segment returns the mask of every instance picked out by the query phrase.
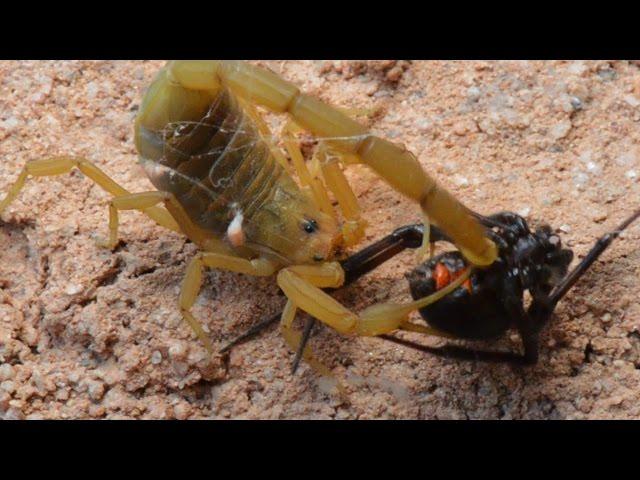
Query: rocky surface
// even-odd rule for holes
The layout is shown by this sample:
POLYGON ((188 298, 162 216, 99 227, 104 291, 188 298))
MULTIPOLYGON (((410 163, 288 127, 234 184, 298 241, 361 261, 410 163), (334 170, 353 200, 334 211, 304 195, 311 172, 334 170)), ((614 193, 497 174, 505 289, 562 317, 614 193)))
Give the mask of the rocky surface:
MULTIPOLYGON (((209 360, 175 307, 186 263, 196 250, 182 236, 165 231, 135 211, 122 214, 121 245, 113 252, 97 248, 95 239, 106 235, 107 195, 77 172, 56 178, 30 181, 0 223, 0 418, 338 418, 457 418, 639 418, 640 410, 640 225, 632 226, 560 304, 553 322, 543 336, 540 363, 531 369, 438 359, 377 339, 344 337, 322 328, 311 341, 319 356, 347 386, 350 401, 344 402, 305 364, 294 378, 288 373, 292 356, 275 328, 233 350, 229 357, 209 360)), ((434 176, 472 208, 487 213, 508 209, 555 226, 580 259, 597 237, 613 228, 640 204, 640 67, 630 62, 344 62, 261 62, 308 91, 340 107, 374 112, 367 121, 374 132, 408 147, 434 176)), ((143 91, 162 62, 20 62, 0 62, 0 192, 4 193, 28 159, 60 154, 86 156, 133 192, 151 188, 136 162, 131 129, 143 91)), ((209 273, 195 310, 218 346, 284 305, 274 281, 215 271, 209 273)), ((363 167, 350 167, 349 176, 372 225, 364 244, 419 218, 417 209, 363 167)), ((356 311, 378 300, 408 300, 408 289, 403 275, 415 262, 415 256, 407 252, 337 296, 356 311)), ((513 334, 496 345, 518 347, 513 334)))

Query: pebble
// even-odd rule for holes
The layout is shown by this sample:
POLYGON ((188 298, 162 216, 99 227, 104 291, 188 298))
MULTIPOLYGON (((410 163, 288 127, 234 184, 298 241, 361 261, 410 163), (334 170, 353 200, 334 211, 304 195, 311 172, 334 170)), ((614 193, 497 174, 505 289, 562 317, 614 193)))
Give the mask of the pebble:
POLYGON ((172 360, 184 359, 186 355, 186 348, 183 342, 177 341, 173 341, 170 346, 168 350, 169 356, 172 360))
POLYGON ((636 155, 632 152, 626 152, 617 157, 616 156, 615 163, 618 165, 622 166, 633 165, 636 161, 636 155))
POLYGON ((579 157, 580 161, 586 164, 587 163, 591 161, 593 156, 593 152, 591 150, 587 150, 580 153, 579 157))
MULTIPOLYGON (((172 364, 172 366, 177 375, 181 377, 185 377, 187 374, 189 370, 189 365, 186 363, 181 361, 177 361, 172 364)), ((184 383, 183 382, 180 388, 180 389, 184 388, 184 383)))
POLYGON ((64 388, 57 391, 56 390, 55 396, 56 400, 62 401, 66 401, 68 400, 70 396, 70 392, 68 388, 64 388))
POLYGON ((453 130, 454 134, 458 136, 464 136, 468 132, 467 127, 464 122, 458 122, 454 125, 453 130))
POLYGON ((569 120, 564 121, 560 122, 553 126, 550 131, 550 134, 553 139, 558 140, 563 138, 567 136, 573 126, 569 120))
POLYGON ((191 413, 191 409, 189 405, 185 403, 178 403, 178 404, 174 406, 174 413, 175 417, 179 420, 186 420, 189 416, 191 413))
POLYGON ((98 85, 94 82, 89 82, 86 86, 86 97, 90 100, 94 99, 97 95, 99 89, 98 85))
POLYGON ((594 162, 588 162, 586 166, 587 170, 591 173, 599 173, 601 170, 600 166, 594 162))
POLYGON ((592 217, 591 217, 594 222, 599 223, 607 219, 608 216, 606 212, 600 211, 601 212, 597 211, 593 212, 592 217))
POLYGON ((15 373, 14 369, 11 365, 7 364, 3 364, 1 365, 0 366, 0 383, 4 382, 5 381, 13 379, 15 377, 15 373))
POLYGON ((570 232, 571 230, 569 225, 564 224, 560 226, 559 229, 561 232, 566 234, 570 232))
POLYGON ((570 64, 568 68, 569 73, 576 75, 583 75, 588 69, 588 67, 582 61, 578 61, 570 64))
POLYGON ((388 71, 386 75, 386 79, 391 82, 398 82, 402 77, 404 70, 399 66, 395 66, 388 71))
POLYGON ((90 405, 88 411, 89 415, 94 418, 99 418, 105 415, 106 413, 106 409, 101 405, 90 405))
POLYGON ((578 97, 573 96, 575 97, 571 97, 570 101, 572 108, 576 111, 582 110, 583 108, 583 104, 582 100, 578 97))
POLYGON ((40 335, 38 330, 29 325, 28 325, 23 328, 21 339, 29 346, 32 347, 36 347, 38 343, 40 335))
POLYGON ((0 129, 5 130, 9 133, 13 132, 21 123, 21 121, 16 117, 12 116, 1 122, 0 123, 0 129))
POLYGON ((518 214, 523 217, 528 217, 531 212, 531 208, 527 206, 522 208, 518 211, 518 214))
POLYGON ((105 387, 103 383, 98 381, 89 381, 88 384, 88 390, 89 396, 93 401, 97 401, 101 400, 104 395, 105 391, 105 387))
POLYGON ((607 324, 611 322, 612 318, 612 316, 610 313, 606 313, 600 317, 600 319, 603 323, 607 324))
POLYGON ((8 409, 10 405, 11 397, 8 393, 4 392, 0 392, 0 413, 4 412, 8 409))
POLYGON ((581 187, 585 185, 588 181, 589 177, 586 173, 582 172, 578 172, 574 177, 574 182, 576 186, 581 187))
POLYGON ((4 415, 3 418, 5 420, 21 420, 25 419, 25 416, 23 412, 19 409, 15 407, 10 407, 4 415))
POLYGON ((168 414, 168 407, 164 403, 160 403, 154 402, 148 408, 147 412, 151 419, 163 419, 167 418, 168 414))
POLYGON ((598 71, 597 74, 603 81, 611 81, 616 79, 617 75, 616 71, 610 68, 605 68, 598 71))
POLYGON ((481 95, 481 92, 479 88, 475 86, 474 86, 467 88, 467 98, 472 102, 476 102, 480 99, 481 95))
POLYGON ((416 123, 416 127, 419 131, 421 133, 427 133, 433 126, 433 121, 429 119, 424 118, 420 118, 416 123))
POLYGON ((469 185, 469 181, 467 178, 460 175, 455 175, 453 179, 453 182, 459 187, 465 187, 469 185))
POLYGON ((162 361, 162 353, 157 350, 153 352, 151 356, 151 362, 153 365, 157 365, 161 363, 162 361))
POLYGON ((56 388, 52 380, 45 375, 42 375, 35 371, 31 378, 31 380, 35 386, 41 396, 45 396, 48 392, 52 392, 56 390, 56 388))
POLYGON ((634 179, 637 178, 638 175, 636 171, 634 170, 628 170, 625 174, 626 177, 630 179, 634 179))
POLYGON ((631 95, 628 95, 624 97, 624 101, 629 105, 635 108, 636 107, 640 106, 640 100, 638 100, 635 96, 631 95))
POLYGON ((83 291, 83 287, 81 285, 75 284, 68 284, 66 288, 65 289, 65 293, 68 295, 75 295, 83 291))
POLYGON ((14 393, 16 391, 16 387, 14 382, 10 380, 3 381, 5 382, 0 383, 0 390, 2 390, 10 394, 14 393))

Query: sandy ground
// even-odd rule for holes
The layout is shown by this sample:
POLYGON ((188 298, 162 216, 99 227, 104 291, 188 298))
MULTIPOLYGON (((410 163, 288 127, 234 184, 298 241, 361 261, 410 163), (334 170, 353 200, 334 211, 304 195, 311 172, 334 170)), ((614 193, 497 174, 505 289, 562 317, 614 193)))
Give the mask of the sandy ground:
MULTIPOLYGON (((324 328, 311 340, 319 355, 347 385, 350 402, 344 402, 305 364, 294 378, 288 372, 292 356, 275 328, 211 362, 180 317, 176 304, 180 282, 195 246, 135 212, 122 214, 121 244, 114 253, 96 247, 95 239, 106 234, 107 196, 78 172, 51 180, 31 181, 0 223, 0 416, 6 418, 407 418, 411 419, 590 418, 639 418, 640 410, 640 224, 629 229, 564 300, 543 338, 540 364, 530 369, 437 359, 378 339, 346 338, 324 328)), ((285 62, 262 62, 311 93, 342 107, 376 109, 369 126, 379 135, 407 145, 431 173, 474 209, 487 213, 508 209, 551 223, 581 258, 596 237, 613 228, 640 204, 640 67, 634 62, 285 62)), ((142 92, 162 62, 21 62, 0 62, 0 192, 4 193, 28 159, 58 154, 86 155, 131 191, 144 191, 151 187, 137 166, 131 131, 142 92)), ((282 307, 284 300, 273 281, 216 271, 209 273, 194 312, 204 323, 218 346, 282 307)), ((365 244, 418 217, 418 210, 361 166, 348 172, 371 224, 365 244)), ((402 301, 409 298, 404 276, 416 259, 408 252, 337 296, 356 311, 378 300, 402 301)), ((513 334, 496 345, 518 347, 513 334)))

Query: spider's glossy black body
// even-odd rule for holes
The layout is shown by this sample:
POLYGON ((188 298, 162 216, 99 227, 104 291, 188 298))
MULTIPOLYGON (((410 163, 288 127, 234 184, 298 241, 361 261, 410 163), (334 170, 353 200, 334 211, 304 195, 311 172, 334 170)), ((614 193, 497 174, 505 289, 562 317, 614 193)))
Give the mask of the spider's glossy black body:
MULTIPOLYGON (((550 316, 545 314, 550 291, 562 281, 573 258, 573 251, 562 248, 561 239, 551 231, 550 227, 544 226, 532 232, 523 218, 513 213, 506 212, 489 217, 486 221, 493 226, 493 236, 500 248, 499 259, 487 269, 477 270, 471 274, 469 287, 461 287, 439 301, 420 310, 421 314, 430 326, 461 339, 483 340, 496 338, 512 327, 518 329, 523 336, 537 335, 550 316), (530 292, 532 299, 531 307, 525 312, 523 297, 525 290, 530 292)), ((416 299, 430 295, 437 290, 437 277, 443 270, 452 276, 468 267, 461 254, 457 251, 443 254, 433 258, 407 274, 412 295, 416 299)), ((535 361, 535 352, 529 352, 529 345, 525 344, 525 351, 530 361, 535 361)))
MULTIPOLYGON (((532 364, 538 360, 538 341, 540 332, 550 319, 559 301, 622 231, 640 216, 640 211, 636 211, 615 230, 601 237, 577 266, 567 274, 573 255, 571 250, 562 248, 561 239, 546 225, 532 232, 523 218, 516 214, 508 212, 486 217, 477 216, 487 228, 491 228, 491 236, 500 247, 499 259, 488 268, 472 272, 469 285, 460 287, 451 294, 421 310, 421 315, 430 326, 459 339, 482 340, 497 338, 513 326, 519 333, 523 344, 524 355, 501 351, 488 352, 450 345, 440 348, 433 348, 385 335, 385 339, 440 356, 459 359, 532 364), (525 308, 524 291, 530 292, 531 301, 525 308)), ((433 258, 407 274, 412 295, 416 299, 432 293, 445 285, 438 278, 444 270, 450 278, 468 266, 459 252, 449 252, 433 258)), ((421 228, 416 225, 403 228, 415 232, 402 234, 407 238, 419 236, 421 228)), ((404 248, 415 248, 413 238, 404 248)), ((448 240, 444 236, 433 240, 448 240)))
MULTIPOLYGON (((505 262, 501 262, 484 271, 477 271, 471 275, 468 288, 459 288, 436 303, 420 310, 421 315, 429 325, 441 331, 461 339, 480 340, 496 338, 511 326, 512 321, 506 307, 501 300, 506 270, 505 262)), ((436 257, 407 274, 412 296, 417 299, 427 296, 438 290, 436 286, 437 266, 442 266, 450 273, 460 272, 469 267, 458 252, 449 252, 436 257)))

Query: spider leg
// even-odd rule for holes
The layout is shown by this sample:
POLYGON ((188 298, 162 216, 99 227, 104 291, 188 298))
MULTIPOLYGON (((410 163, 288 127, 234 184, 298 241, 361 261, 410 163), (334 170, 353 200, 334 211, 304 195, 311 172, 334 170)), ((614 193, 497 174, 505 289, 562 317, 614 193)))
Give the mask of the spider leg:
POLYGON ((311 317, 306 317, 304 326, 300 343, 297 350, 296 354, 292 363, 291 374, 294 376, 299 366, 299 364, 303 356, 304 351, 311 336, 313 330, 315 326, 315 320, 311 317))
POLYGON ((529 311, 524 309, 522 297, 523 293, 521 288, 517 283, 517 278, 510 275, 503 279, 503 287, 504 297, 501 301, 505 307, 508 314, 513 320, 516 327, 520 335, 524 350, 523 361, 527 364, 533 364, 537 363, 539 352, 539 335, 540 329, 536 322, 536 317, 532 316, 529 311))
POLYGON ((560 284, 558 284, 550 294, 548 300, 549 306, 553 310, 557 304, 579 279, 622 232, 640 217, 640 209, 631 215, 613 231, 599 238, 591 249, 584 258, 563 280, 560 284))
POLYGON ((430 354, 444 358, 466 361, 478 361, 490 363, 511 363, 517 365, 523 365, 527 363, 524 356, 513 352, 493 351, 485 351, 451 345, 447 345, 442 347, 430 347, 408 340, 391 335, 381 335, 379 338, 407 347, 430 354))

